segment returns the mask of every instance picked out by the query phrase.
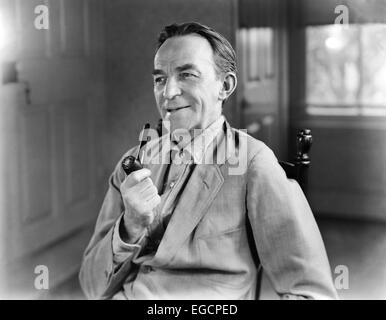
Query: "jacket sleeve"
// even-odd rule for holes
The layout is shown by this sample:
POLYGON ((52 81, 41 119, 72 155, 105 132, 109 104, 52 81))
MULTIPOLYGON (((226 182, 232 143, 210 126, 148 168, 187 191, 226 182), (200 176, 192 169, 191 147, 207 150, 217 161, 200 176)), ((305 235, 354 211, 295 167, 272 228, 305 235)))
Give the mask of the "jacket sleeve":
POLYGON ((288 179, 273 153, 266 145, 252 159, 248 168, 247 199, 248 216, 250 221, 260 261, 264 271, 271 281, 275 290, 282 299, 336 299, 338 296, 333 284, 330 267, 322 238, 308 203, 300 187, 296 181, 288 179))
POLYGON ((121 287, 125 279, 133 275, 133 266, 131 262, 138 254, 140 250, 140 245, 136 248, 129 250, 124 261, 117 263, 117 259, 114 259, 113 245, 114 231, 117 222, 121 215, 124 211, 124 207, 119 187, 121 183, 125 178, 125 174, 121 167, 119 162, 109 180, 108 189, 106 194, 98 217, 93 235, 84 253, 79 275, 80 284, 87 298, 92 299, 106 299, 112 297, 121 287))

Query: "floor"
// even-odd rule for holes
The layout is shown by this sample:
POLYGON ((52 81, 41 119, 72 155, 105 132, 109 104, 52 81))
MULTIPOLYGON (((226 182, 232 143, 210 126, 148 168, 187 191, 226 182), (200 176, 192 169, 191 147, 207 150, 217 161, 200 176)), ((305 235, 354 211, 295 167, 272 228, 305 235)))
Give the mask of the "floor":
MULTIPOLYGON (((317 221, 323 238, 339 297, 343 300, 351 300, 386 299, 386 223, 357 221, 353 221, 344 219, 332 219, 324 218, 317 221), (348 282, 342 281, 342 275, 348 270, 348 282)), ((262 299, 277 299, 278 297, 273 291, 268 280, 264 277, 263 282, 262 299)))
POLYGON ((341 220, 339 221, 328 221, 320 221, 319 225, 324 239, 332 270, 337 266, 344 265, 348 266, 349 276, 349 288, 338 290, 341 299, 386 299, 386 223, 341 220))
POLYGON ((80 287, 78 279, 78 275, 74 275, 74 276, 63 284, 59 286, 53 290, 49 290, 48 294, 43 297, 42 300, 85 300, 86 298, 83 293, 80 287))
MULTIPOLYGON (((355 221, 350 221, 343 219, 322 218, 317 221, 323 237, 333 274, 335 282, 343 288, 338 289, 338 294, 342 300, 363 299, 386 299, 386 223, 355 221), (347 266, 348 276, 348 283, 339 281, 339 277, 347 266)), ((80 287, 76 275, 69 281, 53 291, 45 298, 49 299, 85 299, 80 287)), ((272 289, 268 280, 264 277, 263 282, 261 299, 278 299, 278 297, 272 289)))

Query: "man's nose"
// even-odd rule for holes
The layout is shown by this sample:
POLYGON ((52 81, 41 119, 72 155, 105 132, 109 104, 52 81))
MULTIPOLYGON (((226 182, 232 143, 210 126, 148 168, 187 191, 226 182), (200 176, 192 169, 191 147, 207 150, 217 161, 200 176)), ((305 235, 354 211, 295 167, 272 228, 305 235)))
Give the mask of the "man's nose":
POLYGON ((170 100, 174 98, 176 96, 181 95, 181 90, 178 83, 175 79, 171 77, 172 78, 168 78, 165 85, 163 93, 164 98, 170 100))

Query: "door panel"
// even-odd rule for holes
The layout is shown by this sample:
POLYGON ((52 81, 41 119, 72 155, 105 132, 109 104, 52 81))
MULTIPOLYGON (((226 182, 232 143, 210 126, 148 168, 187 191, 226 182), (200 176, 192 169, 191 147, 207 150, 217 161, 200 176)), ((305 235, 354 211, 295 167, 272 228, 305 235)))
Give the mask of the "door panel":
POLYGON ((60 0, 61 24, 61 37, 62 41, 61 44, 62 54, 69 56, 80 56, 84 54, 86 45, 85 36, 85 25, 87 25, 88 21, 85 21, 87 9, 87 1, 71 0, 60 0))
POLYGON ((91 197, 90 192, 89 165, 91 165, 89 159, 89 153, 87 149, 88 143, 88 117, 87 108, 84 106, 71 107, 66 116, 65 129, 65 138, 66 154, 65 152, 66 165, 65 169, 66 175, 66 204, 65 202, 66 207, 70 207, 80 202, 88 201, 91 197))
POLYGON ((267 144, 281 160, 287 159, 287 132, 288 124, 287 116, 288 112, 287 83, 287 58, 286 53, 287 49, 285 28, 286 14, 286 3, 276 0, 264 3, 245 1, 240 2, 240 8, 241 14, 240 19, 241 27, 238 31, 237 51, 240 71, 239 82, 239 103, 241 107, 242 127, 247 129, 248 133, 267 144))
POLYGON ((40 220, 49 218, 52 213, 52 169, 52 156, 52 152, 50 140, 50 121, 49 114, 45 108, 34 109, 22 113, 20 139, 20 156, 18 159, 20 171, 20 182, 22 213, 22 224, 35 223, 40 220))
POLYGON ((95 223, 103 195, 106 178, 102 154, 105 125, 104 92, 104 53, 103 12, 104 0, 76 0, 16 1, 0 0, 0 10, 2 15, 15 18, 8 23, 9 35, 14 43, 7 46, 7 55, 0 56, 1 61, 15 61, 19 80, 15 83, 0 84, 0 112, 1 120, 0 157, 1 191, 2 246, 0 272, 8 276, 8 287, 4 290, 7 294, 24 292, 28 296, 38 296, 42 294, 33 287, 34 271, 29 262, 34 261, 42 265, 53 265, 50 270, 50 287, 54 286, 75 272, 80 264, 80 258, 88 240, 82 233, 95 223), (49 9, 49 30, 38 30, 34 28, 35 6, 46 4, 49 9), (57 263, 51 264, 53 260, 66 261, 64 268, 57 263), (72 246, 72 254, 66 258, 60 255, 69 252, 72 246), (29 100, 26 94, 25 88, 30 88, 29 100), (83 241, 73 241, 76 237, 83 241))

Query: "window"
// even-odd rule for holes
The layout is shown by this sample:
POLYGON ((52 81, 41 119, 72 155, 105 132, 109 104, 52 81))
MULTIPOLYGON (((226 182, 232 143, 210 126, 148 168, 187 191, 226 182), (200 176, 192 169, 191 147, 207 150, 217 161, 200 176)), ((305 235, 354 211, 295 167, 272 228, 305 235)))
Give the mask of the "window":
POLYGON ((354 24, 348 25, 310 26, 306 28, 306 108, 308 114, 319 115, 386 115, 386 24, 354 24))
POLYGON ((238 35, 240 46, 239 50, 240 52, 242 73, 247 83, 256 83, 273 77, 273 28, 243 28, 239 30, 238 35))

